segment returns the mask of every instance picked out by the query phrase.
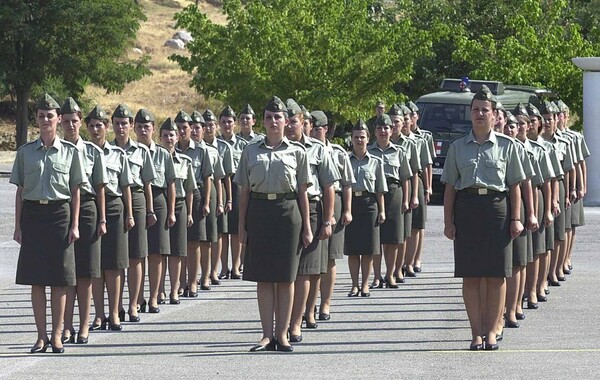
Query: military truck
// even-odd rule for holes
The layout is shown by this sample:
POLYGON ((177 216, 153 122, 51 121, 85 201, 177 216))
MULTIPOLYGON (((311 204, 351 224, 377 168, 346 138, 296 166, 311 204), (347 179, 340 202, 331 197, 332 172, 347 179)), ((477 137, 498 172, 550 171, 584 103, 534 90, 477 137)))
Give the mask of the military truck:
POLYGON ((440 180, 443 170, 446 154, 450 144, 453 140, 470 132, 472 126, 470 116, 470 105, 473 96, 484 84, 488 86, 499 102, 503 104, 506 110, 512 110, 519 102, 526 104, 530 102, 536 105, 544 98, 554 99, 557 95, 548 89, 529 86, 515 85, 507 85, 497 81, 490 81, 446 78, 442 82, 440 91, 427 94, 418 98, 416 103, 419 108, 419 127, 432 132, 437 157, 433 163, 433 192, 443 192, 443 185, 440 180))

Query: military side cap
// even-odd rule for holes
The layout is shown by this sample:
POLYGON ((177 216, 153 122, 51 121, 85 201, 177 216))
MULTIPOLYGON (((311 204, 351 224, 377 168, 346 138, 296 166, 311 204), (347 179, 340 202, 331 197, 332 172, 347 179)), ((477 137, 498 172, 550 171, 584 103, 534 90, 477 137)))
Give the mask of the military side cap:
POLYGON ((57 101, 48 94, 46 93, 39 98, 37 103, 36 105, 36 109, 41 110, 60 110, 60 105, 56 102, 57 101))
POLYGON ((190 115, 184 111, 182 110, 180 110, 177 114, 174 120, 177 124, 177 122, 183 123, 188 122, 188 123, 192 121, 192 119, 190 115))
POLYGON ((253 109, 250 104, 246 104, 244 108, 240 111, 240 114, 248 114, 255 115, 255 111, 253 109))
POLYGON ((369 132, 369 129, 364 120, 359 118, 354 126, 353 125, 352 131, 357 131, 364 130, 368 132, 369 132))
POLYGON ((559 99, 555 103, 560 113, 561 112, 566 112, 570 109, 569 108, 563 101, 559 99))
POLYGON ((376 103, 376 107, 385 107, 385 102, 383 100, 379 99, 378 99, 376 103))
POLYGON ((273 96, 268 102, 265 108, 266 111, 275 112, 287 112, 287 108, 286 106, 281 99, 276 96, 273 96))
POLYGON ((313 120, 312 119, 311 111, 310 113, 307 108, 303 105, 300 105, 300 107, 303 113, 305 119, 313 120))
POLYGON ((286 99, 286 106, 288 113, 290 117, 303 112, 301 108, 295 100, 291 98, 286 99))
POLYGON ((551 114, 555 113, 555 108, 552 102, 546 100, 542 102, 541 101, 539 108, 539 112, 542 114, 551 114))
POLYGON ((129 107, 127 105, 123 104, 119 104, 115 109, 112 114, 112 118, 128 118, 133 119, 133 113, 129 107))
POLYGON ((406 101, 406 105, 411 111, 412 112, 419 112, 419 109, 417 105, 412 101, 408 101, 407 103, 406 101))
POLYGON ((408 107, 404 105, 400 105, 400 107, 405 116, 410 116, 411 112, 411 111, 408 107))
POLYGON ((234 111, 230 106, 226 106, 221 112, 219 116, 219 118, 222 117, 229 117, 236 118, 236 115, 234 111))
POLYGON ((500 102, 496 102, 496 109, 499 111, 506 111, 503 104, 500 102))
POLYGON ((316 110, 310 113, 312 121, 314 127, 324 127, 328 125, 328 119, 324 112, 320 110, 316 110))
POLYGON ((206 109, 202 116, 204 117, 205 122, 216 121, 218 121, 217 120, 216 116, 212 110, 208 109, 206 109))
POLYGON ((153 122, 156 120, 155 119, 151 112, 146 109, 141 108, 143 109, 138 110, 138 111, 135 116, 135 123, 144 123, 153 122))
POLYGON ((496 104, 496 100, 491 91, 488 87, 487 85, 482 85, 480 89, 476 92, 473 98, 473 99, 492 102, 492 104, 496 104))
POLYGON ((398 104, 394 103, 388 111, 387 114, 391 116, 404 116, 404 114, 401 107, 398 104))
POLYGON ((198 111, 193 111, 191 115, 190 115, 192 123, 200 123, 204 124, 205 122, 204 118, 200 112, 198 111))
POLYGON ((60 114, 73 114, 78 112, 82 112, 79 106, 72 97, 68 97, 60 109, 60 114))
POLYGON ((513 115, 518 116, 525 116, 529 117, 529 114, 526 108, 522 103, 518 103, 517 105, 512 112, 513 115))
POLYGON ((375 121, 375 126, 391 126, 392 124, 392 122, 388 114, 383 114, 379 116, 378 116, 375 121))
POLYGON ((515 115, 513 115, 510 111, 506 111, 507 113, 507 125, 512 124, 517 125, 518 123, 518 122, 515 115))
POLYGON ((176 125, 171 118, 172 117, 168 117, 161 125, 160 127, 160 131, 166 130, 169 131, 177 131, 177 127, 176 125))
POLYGON ((87 124, 88 123, 93 119, 100 120, 106 120, 108 117, 107 113, 104 111, 100 105, 96 105, 85 118, 84 120, 87 124))
POLYGON ((528 103, 526 107, 528 114, 530 117, 535 116, 539 117, 540 119, 542 118, 541 114, 539 110, 536 106, 531 103, 528 103))

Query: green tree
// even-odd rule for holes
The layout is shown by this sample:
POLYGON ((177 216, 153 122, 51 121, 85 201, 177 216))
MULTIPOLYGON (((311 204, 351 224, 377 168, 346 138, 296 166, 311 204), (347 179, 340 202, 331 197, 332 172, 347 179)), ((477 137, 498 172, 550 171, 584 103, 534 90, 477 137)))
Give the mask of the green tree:
POLYGON ((5 73, 8 87, 16 94, 17 108, 17 147, 26 142, 28 122, 28 103, 33 86, 43 84, 47 78, 61 82, 75 99, 83 93, 85 85, 91 83, 101 86, 110 92, 121 91, 128 82, 136 80, 149 73, 145 66, 148 56, 133 62, 124 57, 124 50, 130 46, 144 17, 141 7, 132 1, 112 0, 5 0, 0 3, 0 61, 0 72, 5 73))
POLYGON ((229 20, 225 26, 212 23, 196 6, 189 6, 176 16, 178 26, 187 29, 196 39, 188 45, 189 55, 175 55, 171 57, 186 71, 194 75, 191 84, 198 92, 220 99, 238 108, 248 102, 260 107, 273 93, 283 98, 293 97, 310 109, 315 107, 333 111, 347 120, 371 114, 376 98, 395 100, 394 83, 407 82, 412 74, 415 58, 426 53, 430 47, 428 33, 415 29, 410 18, 387 12, 381 3, 363 0, 267 0, 247 2, 244 6, 240 0, 224 0, 223 11, 229 20))

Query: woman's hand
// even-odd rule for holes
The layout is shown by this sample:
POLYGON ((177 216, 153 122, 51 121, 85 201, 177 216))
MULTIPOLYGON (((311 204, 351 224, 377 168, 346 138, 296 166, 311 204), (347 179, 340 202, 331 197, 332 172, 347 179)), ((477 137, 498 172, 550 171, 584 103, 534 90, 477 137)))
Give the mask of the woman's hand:
POLYGON ((152 226, 157 222, 157 218, 155 214, 153 213, 151 214, 147 214, 146 217, 146 228, 148 228, 152 226))
POLYGON ((22 244, 22 234, 21 229, 20 227, 16 227, 13 234, 13 240, 20 244, 22 244))

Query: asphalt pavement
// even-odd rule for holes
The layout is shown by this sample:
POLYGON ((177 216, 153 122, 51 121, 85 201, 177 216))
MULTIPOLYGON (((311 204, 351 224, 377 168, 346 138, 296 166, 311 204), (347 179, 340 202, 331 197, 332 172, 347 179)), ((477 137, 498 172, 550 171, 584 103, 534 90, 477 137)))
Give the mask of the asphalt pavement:
POLYGON ((36 338, 28 287, 13 284, 19 247, 12 239, 14 220, 14 187, 6 177, 0 179, 0 378, 20 379, 41 378, 140 378, 145 379, 186 377, 191 378, 409 378, 445 379, 452 378, 598 378, 600 374, 600 328, 600 293, 596 288, 599 278, 598 241, 600 209, 586 208, 586 226, 578 229, 574 253, 574 271, 560 287, 552 287, 548 302, 540 304, 539 310, 525 310, 526 318, 518 329, 506 329, 498 352, 469 352, 470 331, 461 296, 461 280, 453 277, 452 243, 442 235, 442 206, 430 206, 422 272, 396 289, 375 289, 370 298, 347 298, 351 283, 346 262, 338 261, 338 279, 331 309, 331 320, 320 322, 316 330, 303 330, 303 342, 296 344, 293 353, 268 352, 254 353, 247 352, 261 337, 254 283, 238 280, 224 280, 222 285, 201 292, 197 299, 182 299, 181 305, 162 305, 159 314, 141 314, 141 323, 123 322, 123 332, 94 331, 90 333, 90 343, 86 345, 65 345, 65 354, 28 354, 36 338))

